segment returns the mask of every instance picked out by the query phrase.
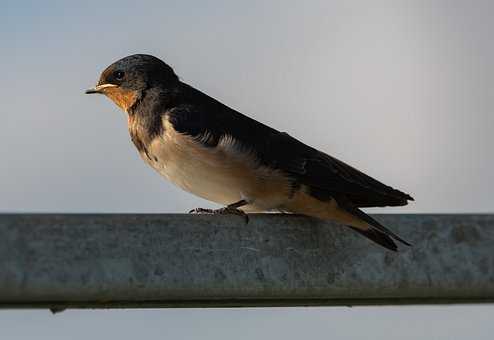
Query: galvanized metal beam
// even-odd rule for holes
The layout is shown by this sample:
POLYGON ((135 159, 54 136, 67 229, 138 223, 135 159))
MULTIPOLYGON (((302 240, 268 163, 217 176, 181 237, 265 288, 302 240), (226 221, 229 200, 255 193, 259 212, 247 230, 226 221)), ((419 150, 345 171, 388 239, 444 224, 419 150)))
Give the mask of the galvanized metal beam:
POLYGON ((268 214, 251 216, 248 225, 240 216, 172 215, 104 215, 0 214, 0 307, 41 307, 54 308, 230 306, 254 306, 341 305, 494 302, 494 215, 378 215, 374 216, 412 243, 413 247, 402 247, 398 253, 388 251, 370 242, 351 230, 338 225, 298 216, 268 214))

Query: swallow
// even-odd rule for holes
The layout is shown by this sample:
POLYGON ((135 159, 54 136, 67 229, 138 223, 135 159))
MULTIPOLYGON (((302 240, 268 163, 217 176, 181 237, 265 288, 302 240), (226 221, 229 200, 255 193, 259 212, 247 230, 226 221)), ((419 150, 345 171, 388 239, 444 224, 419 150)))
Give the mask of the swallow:
POLYGON ((411 245, 360 209, 370 207, 403 206, 414 200, 410 195, 386 185, 343 162, 327 154, 305 144, 286 133, 278 131, 251 118, 227 106, 180 80, 172 68, 160 59, 150 55, 136 54, 117 60, 103 71, 96 86, 87 90, 86 94, 101 93, 110 99, 127 114, 130 137, 143 160, 161 175, 182 189, 203 198, 221 204, 223 208, 214 210, 197 208, 191 211, 201 213, 236 214, 244 215, 249 212, 276 212, 300 214, 336 222, 349 227, 387 249, 397 251, 397 246, 394 240, 406 245, 411 245))

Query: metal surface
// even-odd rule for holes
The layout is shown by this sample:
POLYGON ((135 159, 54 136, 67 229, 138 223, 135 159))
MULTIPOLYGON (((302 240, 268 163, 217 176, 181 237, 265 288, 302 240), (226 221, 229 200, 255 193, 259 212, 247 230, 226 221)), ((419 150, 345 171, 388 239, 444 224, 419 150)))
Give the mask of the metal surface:
POLYGON ((388 251, 374 244, 347 228, 298 216, 268 214, 251 216, 248 225, 238 216, 173 215, 0 215, 0 307, 117 307, 262 306, 395 304, 494 302, 494 215, 374 215, 384 224, 413 244, 412 248, 402 247, 398 253, 388 251))

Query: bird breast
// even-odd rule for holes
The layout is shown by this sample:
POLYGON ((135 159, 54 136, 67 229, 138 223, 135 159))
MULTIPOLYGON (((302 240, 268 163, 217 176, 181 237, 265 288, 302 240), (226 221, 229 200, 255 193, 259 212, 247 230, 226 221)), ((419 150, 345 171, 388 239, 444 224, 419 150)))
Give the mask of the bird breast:
POLYGON ((140 153, 143 159, 160 174, 184 190, 211 201, 224 205, 230 204, 244 199, 252 203, 244 209, 250 211, 262 211, 275 209, 287 200, 292 190, 291 182, 287 177, 277 170, 260 165, 253 153, 246 152, 244 148, 240 148, 238 143, 232 136, 226 136, 214 147, 205 146, 199 139, 177 132, 165 117, 163 121, 163 133, 154 137, 140 153))

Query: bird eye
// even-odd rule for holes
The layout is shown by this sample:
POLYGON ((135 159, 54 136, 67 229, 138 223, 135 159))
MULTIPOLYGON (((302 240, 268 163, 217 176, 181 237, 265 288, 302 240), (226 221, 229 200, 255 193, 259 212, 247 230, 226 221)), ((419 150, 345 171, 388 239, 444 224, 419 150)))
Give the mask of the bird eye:
POLYGON ((123 79, 125 74, 124 73, 123 71, 116 71, 114 74, 115 79, 120 80, 122 80, 123 79))

